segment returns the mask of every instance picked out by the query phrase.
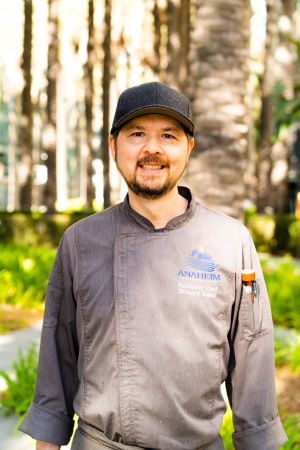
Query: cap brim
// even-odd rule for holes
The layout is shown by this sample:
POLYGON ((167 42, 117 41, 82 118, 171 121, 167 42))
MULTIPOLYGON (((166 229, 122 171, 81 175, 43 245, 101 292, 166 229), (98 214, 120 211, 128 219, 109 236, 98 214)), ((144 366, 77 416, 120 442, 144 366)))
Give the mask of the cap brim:
POLYGON ((156 106, 151 106, 143 107, 139 108, 132 112, 122 117, 122 119, 115 123, 113 128, 111 129, 111 133, 113 133, 129 121, 135 118, 143 115, 152 114, 159 114, 167 116, 172 118, 178 121, 183 127, 187 131, 192 135, 194 134, 194 126, 193 122, 183 115, 179 113, 175 110, 171 108, 164 106, 154 105, 156 106))

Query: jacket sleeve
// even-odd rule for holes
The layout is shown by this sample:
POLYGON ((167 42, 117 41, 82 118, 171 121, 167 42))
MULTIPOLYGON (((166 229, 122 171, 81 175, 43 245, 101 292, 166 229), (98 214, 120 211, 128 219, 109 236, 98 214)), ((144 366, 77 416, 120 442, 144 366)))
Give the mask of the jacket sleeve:
POLYGON ((76 304, 73 292, 73 281, 74 259, 70 255, 76 250, 68 248, 66 236, 63 236, 59 246, 53 268, 50 275, 48 283, 39 358, 38 373, 33 401, 19 429, 35 439, 58 445, 64 445, 69 442, 73 429, 73 400, 78 387, 77 366, 78 343, 76 331, 76 304))
POLYGON ((229 400, 233 413, 234 432, 233 437, 234 446, 238 450, 275 450, 285 443, 287 439, 277 412, 275 385, 274 352, 273 327, 269 301, 261 267, 252 239, 248 233, 242 249, 241 269, 254 269, 256 274, 258 296, 252 301, 243 290, 241 280, 241 273, 237 273, 237 288, 236 295, 235 318, 232 326, 230 344, 231 348, 228 375, 226 383, 229 400))

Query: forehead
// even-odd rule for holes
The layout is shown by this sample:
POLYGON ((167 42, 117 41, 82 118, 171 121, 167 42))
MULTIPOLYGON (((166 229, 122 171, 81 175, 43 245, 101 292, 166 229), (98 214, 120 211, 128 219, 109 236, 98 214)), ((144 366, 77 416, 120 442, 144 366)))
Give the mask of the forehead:
POLYGON ((148 115, 143 115, 135 118, 126 123, 122 128, 124 129, 139 128, 143 127, 144 128, 152 128, 154 127, 160 129, 164 129, 166 128, 175 130, 173 131, 183 132, 184 134, 184 130, 181 124, 176 120, 168 116, 163 115, 159 114, 146 114, 148 115))

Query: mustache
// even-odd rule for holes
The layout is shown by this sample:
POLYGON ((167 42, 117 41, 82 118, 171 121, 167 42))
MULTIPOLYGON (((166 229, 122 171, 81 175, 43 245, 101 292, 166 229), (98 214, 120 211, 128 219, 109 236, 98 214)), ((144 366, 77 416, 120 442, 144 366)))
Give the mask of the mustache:
POLYGON ((160 165, 165 167, 169 167, 169 163, 167 159, 163 157, 160 157, 156 155, 147 155, 149 156, 145 156, 137 161, 137 167, 147 164, 160 165))

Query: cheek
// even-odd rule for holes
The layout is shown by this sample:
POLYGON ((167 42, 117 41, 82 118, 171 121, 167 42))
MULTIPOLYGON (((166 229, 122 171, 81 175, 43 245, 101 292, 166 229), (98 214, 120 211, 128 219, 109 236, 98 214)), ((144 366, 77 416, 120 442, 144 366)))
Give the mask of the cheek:
POLYGON ((132 154, 128 153, 125 154, 121 152, 116 152, 116 162, 118 166, 121 170, 126 171, 131 171, 135 169, 136 167, 136 159, 132 154))
POLYGON ((187 164, 188 160, 188 152, 185 150, 174 154, 174 152, 170 158, 170 162, 179 167, 184 166, 187 164))

